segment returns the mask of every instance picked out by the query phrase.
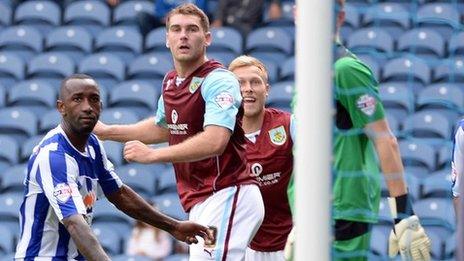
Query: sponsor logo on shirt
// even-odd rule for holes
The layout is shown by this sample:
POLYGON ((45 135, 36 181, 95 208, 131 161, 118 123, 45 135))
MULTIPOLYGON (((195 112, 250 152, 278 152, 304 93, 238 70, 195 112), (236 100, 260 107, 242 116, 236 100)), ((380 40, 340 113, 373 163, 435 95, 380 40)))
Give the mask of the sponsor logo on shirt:
POLYGON ((271 142, 276 145, 282 145, 286 142, 287 138, 287 135, 284 127, 283 126, 279 126, 279 127, 272 129, 268 131, 270 138, 271 142))
POLYGON ((171 119, 174 124, 176 124, 178 119, 178 114, 176 110, 174 108, 171 113, 171 119))
POLYGON ((231 107, 233 105, 234 101, 234 99, 231 93, 227 92, 222 92, 215 97, 215 101, 219 107, 223 109, 227 109, 231 107))
POLYGON ((170 124, 166 124, 169 129, 171 134, 176 135, 186 135, 187 133, 188 128, 188 124, 177 124, 177 123, 179 116, 176 110, 174 108, 171 113, 171 121, 174 123, 170 124))
POLYGON ((366 94, 359 97, 356 102, 357 108, 361 110, 362 112, 368 116, 372 116, 375 112, 376 108, 376 99, 373 97, 367 94, 366 94))
POLYGON ((279 180, 281 176, 281 172, 274 172, 276 173, 265 174, 261 176, 257 177, 257 181, 259 182, 259 186, 263 187, 264 186, 272 185, 278 183, 279 180))
POLYGON ((251 166, 251 176, 256 177, 257 177, 262 173, 263 169, 262 165, 259 163, 253 163, 251 166))
POLYGON ((204 78, 197 77, 193 77, 190 83, 189 88, 190 93, 192 93, 193 94, 200 86, 204 78))
POLYGON ((55 197, 58 202, 62 203, 66 203, 72 195, 72 190, 70 186, 68 184, 64 183, 58 183, 54 188, 53 196, 55 197))

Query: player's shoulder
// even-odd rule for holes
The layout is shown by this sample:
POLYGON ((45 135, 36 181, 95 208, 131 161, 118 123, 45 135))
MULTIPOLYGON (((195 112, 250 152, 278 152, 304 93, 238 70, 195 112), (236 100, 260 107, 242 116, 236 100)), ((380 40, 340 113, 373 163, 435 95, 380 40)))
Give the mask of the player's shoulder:
POLYGON ((238 81, 237 77, 232 72, 227 69, 223 68, 217 68, 213 70, 205 77, 205 81, 208 81, 212 82, 217 80, 221 81, 228 80, 236 80, 238 81))
POLYGON ((290 118, 292 114, 286 111, 275 108, 266 108, 265 111, 272 116, 278 116, 286 118, 290 118))
POLYGON ((335 71, 338 73, 345 73, 360 72, 364 72, 368 67, 367 65, 355 56, 344 56, 346 57, 339 58, 335 63, 335 71))

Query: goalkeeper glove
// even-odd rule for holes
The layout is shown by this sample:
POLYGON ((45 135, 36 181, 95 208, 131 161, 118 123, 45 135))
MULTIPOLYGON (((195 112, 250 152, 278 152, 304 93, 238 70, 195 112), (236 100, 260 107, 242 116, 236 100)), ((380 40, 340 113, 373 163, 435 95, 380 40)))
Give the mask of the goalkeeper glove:
POLYGON ((402 196, 394 198, 389 198, 389 203, 393 218, 395 219, 395 225, 390 234, 389 241, 389 255, 392 259, 400 252, 402 260, 412 261, 421 260, 427 261, 431 259, 430 254, 431 243, 419 221, 418 217, 414 215, 410 201, 407 194, 402 196))

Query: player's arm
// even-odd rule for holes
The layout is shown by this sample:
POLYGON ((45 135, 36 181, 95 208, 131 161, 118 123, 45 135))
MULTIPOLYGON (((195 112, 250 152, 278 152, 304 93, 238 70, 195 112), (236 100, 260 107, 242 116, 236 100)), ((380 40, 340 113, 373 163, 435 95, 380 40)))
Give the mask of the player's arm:
POLYGON ((464 137, 463 122, 460 122, 455 134, 454 139, 453 153, 451 165, 452 189, 453 203, 457 220, 459 220, 460 216, 460 197, 459 184, 463 174, 464 174, 464 137))
POLYGON ((133 218, 139 220, 168 232, 178 240, 188 243, 197 243, 198 241, 194 236, 200 236, 204 238, 210 236, 207 228, 201 225, 187 221, 178 221, 160 212, 149 204, 129 187, 124 184, 120 189, 105 196, 119 209, 133 218))
POLYGON ((78 214, 73 215, 63 219, 62 222, 65 227, 76 245, 80 253, 88 260, 97 260, 95 261, 104 260, 110 260, 110 259, 103 249, 102 247, 93 233, 90 227, 86 222, 82 215, 78 214))
POLYGON ((164 126, 165 122, 164 119, 165 115, 164 110, 164 102, 162 96, 158 99, 158 108, 155 117, 150 117, 134 124, 122 125, 107 125, 100 121, 95 125, 93 132, 97 135, 100 140, 111 140, 121 142, 126 142, 132 140, 138 140, 146 144, 152 144, 166 142, 168 141, 169 134, 168 130, 164 126))

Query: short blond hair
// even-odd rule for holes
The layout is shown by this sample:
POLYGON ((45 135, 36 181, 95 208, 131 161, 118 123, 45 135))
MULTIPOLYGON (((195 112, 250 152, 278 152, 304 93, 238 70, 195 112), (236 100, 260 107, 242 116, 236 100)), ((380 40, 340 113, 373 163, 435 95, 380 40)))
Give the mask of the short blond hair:
POLYGON ((209 32, 210 27, 210 23, 208 18, 206 14, 198 7, 195 4, 187 3, 178 6, 170 11, 167 15, 166 18, 166 30, 169 30, 171 16, 178 14, 185 15, 191 15, 200 18, 200 24, 204 32, 209 32))
POLYGON ((265 82, 267 85, 268 81, 268 72, 263 62, 254 57, 245 55, 243 55, 234 59, 230 64, 228 69, 233 72, 234 70, 238 68, 250 66, 254 66, 258 68, 258 69, 261 73, 261 77, 265 82))

